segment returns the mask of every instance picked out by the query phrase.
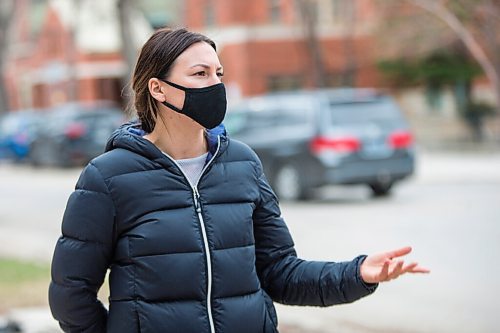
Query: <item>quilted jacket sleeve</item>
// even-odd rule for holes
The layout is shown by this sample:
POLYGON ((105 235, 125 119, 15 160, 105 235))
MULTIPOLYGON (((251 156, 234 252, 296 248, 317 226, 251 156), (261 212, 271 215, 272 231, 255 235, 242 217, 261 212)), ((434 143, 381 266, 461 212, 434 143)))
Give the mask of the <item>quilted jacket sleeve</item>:
POLYGON ((275 301, 285 304, 299 305, 326 306, 343 303, 349 303, 372 293, 376 288, 377 284, 369 285, 364 283, 360 277, 359 268, 365 256, 360 256, 351 261, 338 263, 330 262, 308 261, 297 258, 292 238, 283 219, 275 196, 260 168, 258 182, 261 195, 260 200, 254 212, 254 233, 256 245, 256 264, 259 277, 263 288, 271 297, 275 301))
POLYGON ((114 225, 114 205, 102 176, 98 170, 93 164, 89 164, 82 173, 74 191, 69 198, 62 222, 62 235, 57 242, 53 258, 51 271, 52 279, 49 289, 49 301, 52 314, 65 332, 106 332, 107 310, 97 298, 97 293, 104 280, 112 253, 112 244, 114 225))

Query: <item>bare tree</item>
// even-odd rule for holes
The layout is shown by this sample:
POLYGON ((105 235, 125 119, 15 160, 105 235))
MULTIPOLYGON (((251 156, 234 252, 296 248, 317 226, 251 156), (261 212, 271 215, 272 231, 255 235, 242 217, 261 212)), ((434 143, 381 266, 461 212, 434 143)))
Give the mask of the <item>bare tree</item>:
POLYGON ((316 0, 296 0, 296 4, 301 16, 305 33, 305 40, 308 53, 310 56, 310 66, 312 74, 313 87, 322 87, 326 84, 324 66, 321 49, 321 44, 319 39, 317 30, 318 16, 317 9, 318 11, 318 5, 316 0))
POLYGON ((131 101, 132 95, 130 83, 132 74, 132 69, 134 68, 137 54, 136 51, 132 36, 131 24, 130 20, 131 18, 134 1, 130 0, 118 0, 117 5, 119 20, 122 48, 122 56, 126 64, 126 71, 122 79, 122 87, 123 85, 122 95, 125 99, 129 108, 131 105, 131 101))
POLYGON ((500 5, 499 1, 491 0, 457 0, 453 1, 437 0, 406 0, 440 19, 453 31, 464 44, 472 55, 482 68, 485 74, 488 78, 493 88, 498 108, 500 108, 500 39, 498 34, 500 27, 500 5))
POLYGON ((4 83, 3 68, 5 60, 7 54, 8 44, 9 43, 8 38, 10 27, 15 11, 17 2, 13 0, 2 0, 0 3, 0 114, 5 113, 9 109, 9 105, 7 93, 6 88, 4 83))
MULTIPOLYGON (((66 86, 67 92, 67 97, 69 101, 76 101, 78 98, 78 90, 79 92, 78 80, 76 72, 77 56, 77 46, 76 39, 78 24, 68 25, 69 42, 65 44, 65 50, 66 62, 68 70, 68 77, 66 86)), ((72 8, 76 16, 80 11, 82 0, 74 0, 72 3, 74 7, 72 8)))
POLYGON ((357 20, 357 0, 348 0, 348 2, 344 2, 344 6, 346 16, 344 22, 344 36, 343 41, 344 59, 346 59, 346 65, 344 71, 344 85, 355 85, 355 81, 356 73, 358 69, 358 61, 356 56, 355 41, 355 31, 357 20))

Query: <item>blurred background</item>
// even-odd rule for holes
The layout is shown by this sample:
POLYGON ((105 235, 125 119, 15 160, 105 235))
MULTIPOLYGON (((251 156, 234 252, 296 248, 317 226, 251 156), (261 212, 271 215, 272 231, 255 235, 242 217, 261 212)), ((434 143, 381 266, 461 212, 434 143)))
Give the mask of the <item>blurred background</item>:
MULTIPOLYGON (((411 258, 432 269, 431 275, 406 277, 381 286, 375 295, 353 304, 324 309, 277 306, 281 332, 500 332, 499 268, 500 234, 500 0, 49 0, 0 0, 0 332, 60 332, 47 307, 47 289, 50 278, 50 261, 67 199, 84 165, 103 151, 106 140, 114 129, 132 117, 130 79, 139 49, 157 27, 183 27, 206 34, 216 42, 223 69, 230 108, 225 122, 229 135, 247 142, 261 156, 270 182, 280 198, 282 210, 301 258, 317 260, 350 260, 360 253, 372 253, 407 245, 415 247, 411 258)), ((107 287, 103 286, 100 297, 106 303, 107 287)))

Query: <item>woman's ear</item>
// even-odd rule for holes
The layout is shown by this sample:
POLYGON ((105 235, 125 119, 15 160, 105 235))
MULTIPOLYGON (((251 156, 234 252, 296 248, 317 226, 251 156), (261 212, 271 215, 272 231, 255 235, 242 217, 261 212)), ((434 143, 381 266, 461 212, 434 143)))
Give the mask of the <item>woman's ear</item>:
POLYGON ((154 98, 160 102, 164 102, 165 100, 165 95, 162 88, 161 82, 159 79, 155 78, 151 78, 148 82, 148 87, 149 91, 153 98, 154 98))

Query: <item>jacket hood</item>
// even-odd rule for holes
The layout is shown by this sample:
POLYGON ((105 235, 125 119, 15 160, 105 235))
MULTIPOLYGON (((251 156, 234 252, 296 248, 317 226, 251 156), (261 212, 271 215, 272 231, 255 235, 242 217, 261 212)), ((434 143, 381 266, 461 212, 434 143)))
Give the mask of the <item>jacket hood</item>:
MULTIPOLYGON (((141 127, 139 120, 134 120, 120 126, 110 137, 107 142, 105 149, 106 152, 119 148, 129 150, 153 160, 165 157, 162 151, 147 139, 142 137, 147 134, 141 127)), ((221 144, 219 150, 221 151, 225 150, 227 143, 227 136, 225 128, 223 124, 221 124, 217 127, 206 131, 206 137, 208 142, 209 150, 207 160, 211 158, 216 153, 219 139, 221 144)))

